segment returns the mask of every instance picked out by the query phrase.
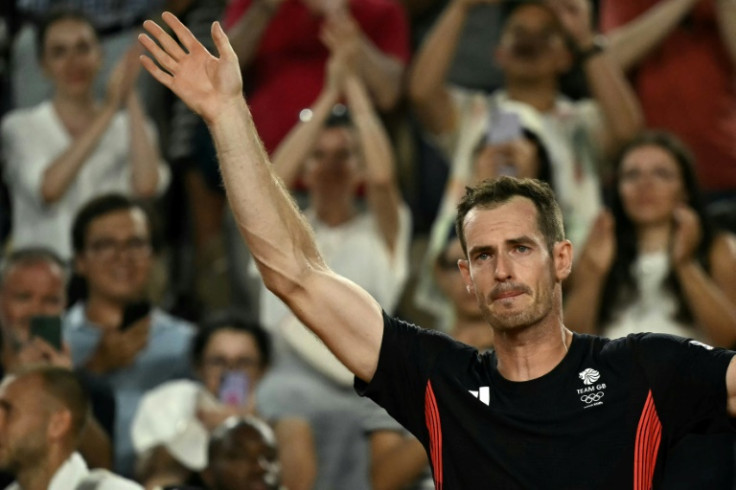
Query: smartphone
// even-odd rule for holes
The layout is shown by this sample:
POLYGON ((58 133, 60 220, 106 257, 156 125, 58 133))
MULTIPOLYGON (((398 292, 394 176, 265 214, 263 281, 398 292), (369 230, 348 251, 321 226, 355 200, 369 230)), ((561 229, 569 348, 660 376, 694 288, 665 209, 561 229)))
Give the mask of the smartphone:
POLYGON ((132 302, 127 304, 124 309, 122 322, 119 328, 120 331, 124 331, 133 326, 137 322, 149 314, 152 307, 151 303, 146 300, 132 302))
POLYGON ((489 144, 499 144, 504 143, 522 138, 523 134, 523 130, 519 115, 514 112, 499 110, 493 112, 490 116, 488 128, 486 135, 486 142, 489 144))
POLYGON ((223 375, 219 391, 219 399, 222 404, 233 406, 243 406, 247 401, 250 381, 247 374, 243 372, 233 371, 228 371, 223 375))
POLYGON ((39 337, 51 345, 57 350, 61 351, 62 347, 62 322, 60 316, 33 316, 30 320, 30 338, 39 337))

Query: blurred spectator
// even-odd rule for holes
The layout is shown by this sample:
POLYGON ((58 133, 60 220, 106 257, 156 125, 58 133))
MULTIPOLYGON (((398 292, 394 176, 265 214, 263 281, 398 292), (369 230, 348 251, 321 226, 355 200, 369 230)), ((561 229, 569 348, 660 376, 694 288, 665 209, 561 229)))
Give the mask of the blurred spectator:
POLYGON ((508 113, 516 114, 523 126, 540 128, 537 135, 549 153, 552 179, 565 219, 568 235, 574 243, 583 241, 600 206, 599 163, 601 156, 635 134, 641 126, 641 117, 636 99, 617 64, 597 45, 592 26, 590 6, 587 0, 554 0, 547 2, 511 2, 503 5, 512 9, 505 21, 499 45, 494 46, 496 61, 503 71, 505 80, 504 88, 490 95, 454 88, 447 83, 446 74, 455 51, 460 30, 480 0, 453 0, 447 7, 420 49, 410 75, 409 93, 420 123, 452 160, 451 175, 439 219, 446 220, 443 214, 454 216, 455 206, 470 178, 474 145, 487 128, 504 124, 509 121, 508 113), (559 93, 559 77, 572 66, 574 54, 583 65, 589 87, 595 100, 571 101, 559 93), (568 48, 568 42, 574 46, 575 54, 568 48))
MULTIPOLYGON (((329 62, 327 82, 320 95, 304 119, 286 138, 274 154, 273 163, 275 170, 288 188, 301 174, 307 189, 307 218, 314 228, 317 243, 328 265, 370 291, 387 311, 393 311, 399 299, 408 271, 407 253, 410 233, 410 215, 401 198, 395 179, 392 149, 381 123, 373 109, 363 83, 353 70, 354 52, 345 44, 329 45, 334 53, 329 62), (344 93, 350 112, 335 104, 344 93), (356 193, 360 185, 364 190, 363 202, 356 193)), ((361 428, 359 412, 361 401, 352 388, 353 376, 280 300, 263 287, 260 312, 263 325, 272 332, 278 349, 275 365, 260 387, 258 395, 258 410, 265 419, 277 421, 285 417, 304 418, 311 423, 315 438, 319 467, 315 488, 368 488, 367 474, 368 450, 361 428)))
MULTIPOLYGON (((52 250, 41 248, 27 248, 14 251, 4 259, 0 273, 0 325, 2 352, 0 363, 0 377, 33 364, 47 364, 71 369, 72 363, 68 345, 62 341, 60 348, 51 344, 37 333, 31 333, 31 324, 35 318, 46 318, 59 323, 42 325, 47 329, 59 328, 56 334, 60 338, 61 320, 66 304, 66 282, 67 274, 63 262, 52 250)), ((91 399, 93 415, 88 421, 79 444, 79 450, 90 467, 112 467, 112 452, 111 439, 115 416, 114 396, 108 384, 82 373, 77 373, 91 399)))
POLYGON ((190 369, 187 353, 194 330, 189 323, 169 315, 146 300, 154 256, 151 221, 143 208, 124 195, 108 194, 88 202, 76 215, 72 231, 76 272, 86 281, 87 297, 73 305, 64 319, 64 334, 70 345, 74 364, 107 380, 115 391, 117 411, 115 434, 115 469, 125 475, 132 475, 135 457, 130 434, 130 426, 142 394, 167 380, 189 377, 190 369))
MULTIPOLYGON (((271 352, 270 337, 260 326, 233 312, 221 312, 203 323, 193 340, 191 358, 198 381, 183 380, 167 382, 145 394, 140 404, 131 428, 134 445, 139 456, 137 475, 148 489, 160 485, 188 484, 199 485, 199 473, 207 464, 207 446, 210 432, 230 416, 255 415, 255 390, 270 364, 271 352)), ((280 455, 284 470, 284 480, 290 489, 311 488, 317 463, 312 462, 311 477, 303 467, 291 472, 288 457, 289 450, 297 450, 296 445, 280 455)), ((310 430, 306 422, 284 420, 276 430, 310 430)))
POLYGON ((202 474, 210 490, 285 490, 281 483, 277 443, 272 429, 262 420, 252 417, 234 417, 227 419, 211 436, 208 451, 208 467, 202 474))
POLYGON ((647 132, 627 144, 616 162, 611 211, 600 215, 581 254, 581 265, 573 275, 566 303, 566 320, 571 327, 581 331, 617 337, 644 330, 696 338, 719 346, 730 347, 736 344, 736 243, 736 236, 713 229, 705 214, 694 170, 694 162, 688 150, 671 134, 662 132, 647 132))
POLYGON ((225 18, 229 36, 243 68, 247 73, 245 90, 256 126, 267 151, 272 152, 297 121, 300 111, 314 102, 324 84, 325 67, 329 53, 324 43, 352 43, 357 51, 356 75, 361 79, 376 105, 383 112, 395 107, 401 95, 404 66, 409 57, 408 44, 408 28, 402 7, 393 0, 235 0, 229 5, 225 18))
POLYGON ((39 245, 50 247, 66 259, 72 255, 68 233, 74 213, 89 199, 106 192, 117 191, 145 197, 153 196, 167 185, 168 170, 159 157, 154 127, 147 121, 133 85, 140 70, 137 46, 132 46, 119 62, 108 82, 107 98, 101 103, 93 94, 93 86, 102 58, 98 37, 91 22, 82 13, 60 9, 49 14, 38 28, 38 59, 54 87, 53 97, 36 106, 10 112, 2 123, 2 143, 5 159, 4 177, 9 188, 13 213, 11 239, 12 247, 39 245))
POLYGON ((130 0, 125 2, 105 0, 11 0, 3 3, 15 4, 18 33, 15 37, 10 56, 10 69, 12 81, 12 104, 14 108, 23 108, 35 105, 47 98, 52 88, 48 80, 44 77, 42 67, 29 62, 38 50, 38 34, 39 24, 48 13, 55 9, 73 9, 83 12, 91 21, 99 33, 101 46, 104 55, 100 67, 101 76, 95 81, 93 91, 96 96, 103 96, 105 92, 104 82, 113 70, 116 63, 136 40, 136 36, 144 19, 148 18, 150 14, 161 8, 166 0, 130 0))
POLYGON ((685 141, 695 154, 697 163, 696 170, 707 203, 723 198, 736 199, 736 3, 728 0, 602 0, 601 5, 601 27, 607 34, 611 56, 632 76, 633 84, 640 100, 648 126, 669 130, 685 141))
POLYGON ((67 490, 90 488, 117 490, 141 489, 140 485, 102 470, 90 471, 76 448, 87 421, 89 410, 89 401, 82 385, 73 373, 66 369, 48 366, 37 366, 6 377, 0 387, 0 468, 9 471, 15 475, 17 481, 6 488, 10 490, 34 489, 67 490))
MULTIPOLYGON (((702 204, 692 157, 682 144, 669 133, 651 132, 642 135, 626 145, 616 163, 611 212, 604 212, 598 219, 582 252, 579 266, 574 269, 565 304, 565 324, 578 331, 599 334, 614 338, 637 332, 667 333, 697 339, 725 347, 734 347, 736 340, 736 236, 719 232, 710 226, 702 204)), ((702 488, 734 488, 733 435, 717 436, 689 436, 670 457, 665 488, 671 489, 702 488)))

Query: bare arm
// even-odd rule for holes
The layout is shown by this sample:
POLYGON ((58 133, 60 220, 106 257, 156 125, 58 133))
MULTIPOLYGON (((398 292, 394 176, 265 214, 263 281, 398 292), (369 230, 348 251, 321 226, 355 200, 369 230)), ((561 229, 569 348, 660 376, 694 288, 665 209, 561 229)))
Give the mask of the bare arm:
POLYGON ((680 261, 675 265, 675 270, 682 288, 686 300, 695 318, 695 322, 715 345, 728 348, 732 348, 736 342, 736 277, 734 273, 736 269, 736 237, 729 235, 721 235, 715 240, 711 257, 711 274, 707 273, 697 261, 691 258, 680 261))
POLYGON ((624 71, 628 71, 638 63, 672 32, 683 18, 694 6, 697 0, 669 0, 659 2, 637 18, 611 31, 607 36, 609 44, 608 49, 611 55, 624 71))
POLYGON ((381 122, 372 107, 365 89, 360 79, 354 76, 348 76, 345 82, 345 90, 348 102, 360 141, 361 151, 366 169, 367 198, 370 209, 374 214, 383 237, 389 249, 394 252, 399 232, 399 210, 401 202, 400 194, 396 181, 394 171, 395 166, 393 151, 387 134, 381 122))
POLYGON ((152 140, 146 129, 147 120, 137 93, 134 91, 128 96, 127 109, 130 127, 130 155, 132 182, 132 186, 136 194, 142 197, 152 197, 158 189, 160 156, 158 148, 152 140))
POLYGON ((228 34, 230 41, 235 52, 240 60, 240 67, 244 69, 249 66, 265 31, 274 15, 275 15, 283 0, 255 0, 248 9, 232 28, 229 29, 228 34))
POLYGON ((325 121, 328 117, 334 104, 338 101, 340 94, 339 88, 328 82, 310 109, 312 113, 309 119, 298 123, 287 135, 273 153, 273 165, 276 172, 287 188, 291 188, 299 176, 304 161, 308 156, 322 129, 325 121))
POLYGON ((283 185, 275 174, 255 130, 251 116, 242 94, 242 83, 237 57, 218 22, 213 25, 212 33, 220 58, 213 57, 171 13, 163 13, 163 19, 173 30, 187 51, 152 21, 145 21, 144 26, 163 48, 146 35, 139 37, 142 43, 168 72, 161 71, 148 56, 142 58, 143 66, 160 82, 175 93, 206 121, 215 142, 227 195, 242 234, 255 260, 266 286, 286 303, 303 323, 314 332, 347 367, 362 380, 370 381, 376 369, 383 327, 380 305, 365 291, 353 283, 333 273, 325 264, 316 246, 311 230, 283 185))
POLYGON ((69 145, 67 149, 52 162, 44 172, 41 184, 40 194, 44 204, 52 204, 62 199, 75 179, 77 175, 96 148, 114 118, 118 105, 117 103, 106 103, 104 107, 85 131, 69 145))
MULTIPOLYGON (((604 153, 608 153, 637 134, 645 125, 640 105, 634 92, 620 67, 610 53, 604 52, 586 59, 584 69, 587 81, 591 91, 602 112, 606 126, 600 137, 604 153)), ((592 30, 589 0, 548 0, 576 45, 583 52, 594 45, 594 34, 592 30)))
POLYGON ((41 184, 41 197, 46 204, 51 204, 61 199, 68 190, 79 172, 96 148, 108 128, 121 104, 127 99, 140 70, 137 61, 137 49, 131 48, 120 60, 111 75, 107 88, 107 96, 104 105, 87 129, 78 137, 74 140, 67 150, 54 160, 44 172, 41 184))
POLYGON ((428 466, 428 461, 426 453, 420 442, 415 437, 407 437, 398 432, 392 431, 376 431, 370 435, 371 447, 371 479, 374 490, 399 490, 407 487, 417 479, 428 466))
POLYGON ((581 256, 574 267, 565 291, 564 315, 565 323, 571 329, 581 333, 596 334, 600 333, 600 327, 597 323, 605 281, 609 272, 615 256, 615 240, 614 221, 612 215, 608 211, 604 211, 596 218, 583 249, 581 256))
POLYGON ((717 18, 721 37, 726 48, 730 56, 732 65, 736 68, 736 1, 732 0, 717 0, 716 3, 717 18))
POLYGON ((408 91, 412 106, 424 128, 431 133, 438 135, 450 133, 454 130, 457 123, 457 115, 451 100, 451 96, 446 86, 446 76, 456 51, 462 29, 472 4, 462 0, 453 0, 447 6, 423 42, 415 57, 409 73, 408 91))
POLYGON ((346 49, 355 53, 355 63, 356 73, 360 76, 377 107, 383 111, 391 110, 399 100, 402 91, 403 83, 404 65, 402 61, 389 54, 384 53, 363 33, 355 20, 344 9, 340 8, 327 14, 320 37, 334 54, 335 46, 342 45, 346 49))

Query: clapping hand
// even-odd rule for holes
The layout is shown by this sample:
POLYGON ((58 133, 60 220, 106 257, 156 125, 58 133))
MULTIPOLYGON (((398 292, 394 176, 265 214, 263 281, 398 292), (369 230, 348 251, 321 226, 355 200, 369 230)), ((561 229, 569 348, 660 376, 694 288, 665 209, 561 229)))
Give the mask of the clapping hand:
POLYGON ((162 15, 163 21, 172 29, 178 40, 174 39, 153 21, 147 20, 143 25, 148 34, 139 34, 139 40, 161 67, 157 66, 152 59, 146 56, 140 56, 141 63, 155 79, 171 90, 208 123, 213 121, 230 107, 242 103, 242 79, 237 56, 219 22, 213 23, 211 32, 219 57, 213 56, 173 14, 165 11, 162 15))
POLYGON ((695 254, 702 237, 702 232, 699 220, 697 215, 693 209, 686 205, 682 204, 673 212, 674 228, 671 243, 671 261, 674 266, 682 265, 692 260, 695 254))
POLYGON ((600 276, 604 276, 608 273, 616 255, 615 221, 612 214, 607 209, 600 212, 596 218, 590 231, 586 242, 581 260, 585 265, 588 270, 600 276))
POLYGON ((140 64, 138 60, 141 53, 141 48, 137 44, 133 44, 120 59, 112 71, 107 86, 107 101, 116 108, 126 101, 129 95, 133 92, 135 84, 140 73, 140 64))

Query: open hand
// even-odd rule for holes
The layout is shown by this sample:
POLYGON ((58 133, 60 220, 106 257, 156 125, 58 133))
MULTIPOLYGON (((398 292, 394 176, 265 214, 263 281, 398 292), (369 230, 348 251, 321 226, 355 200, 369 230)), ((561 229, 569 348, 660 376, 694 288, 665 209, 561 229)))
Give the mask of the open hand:
POLYGON ((607 210, 602 210, 596 218, 590 231, 581 256, 581 260, 590 271, 602 276, 607 275, 614 260, 616 254, 615 221, 612 214, 607 210))
POLYGON ((112 71, 107 86, 107 98, 108 102, 116 107, 120 106, 128 97, 133 90, 139 75, 141 66, 138 59, 142 51, 138 44, 133 44, 124 54, 119 60, 112 71))
POLYGON ((142 24, 149 35, 143 34, 139 35, 139 40, 162 68, 156 65, 152 59, 146 56, 140 56, 141 63, 155 79, 171 90, 208 123, 212 122, 229 107, 242 102, 242 79, 237 56, 219 22, 213 22, 211 33, 219 58, 212 55, 174 15, 166 11, 162 15, 163 21, 173 30, 178 40, 174 39, 157 24, 149 19, 142 24), (159 43, 154 42, 150 35, 159 43))

